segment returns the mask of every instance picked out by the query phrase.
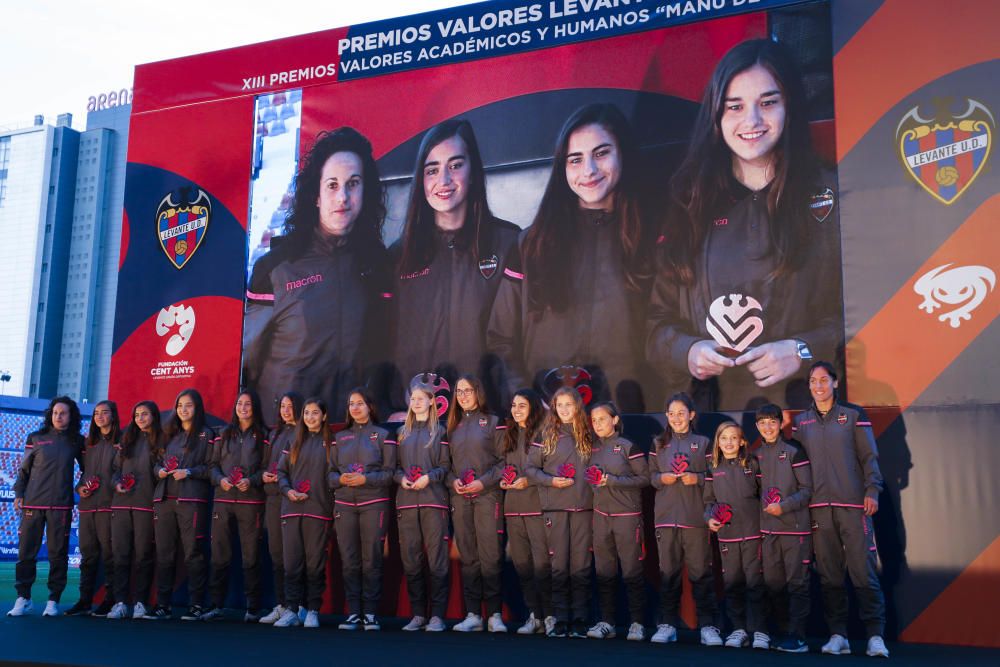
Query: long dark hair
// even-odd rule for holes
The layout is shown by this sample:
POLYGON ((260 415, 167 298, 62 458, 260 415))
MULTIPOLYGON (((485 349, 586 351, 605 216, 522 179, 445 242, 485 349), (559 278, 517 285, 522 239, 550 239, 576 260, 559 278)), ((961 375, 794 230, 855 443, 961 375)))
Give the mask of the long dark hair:
MULTIPOLYGON (((679 402, 683 404, 693 416, 696 414, 694 401, 688 393, 684 392, 680 392, 674 394, 667 399, 664 404, 664 412, 668 412, 671 404, 675 402, 679 402)), ((665 426, 665 430, 654 438, 654 442, 656 449, 661 449, 667 446, 672 438, 675 434, 668 420, 665 426)), ((693 422, 691 425, 693 430, 693 422)))
POLYGON ((287 391, 281 395, 278 401, 274 435, 275 439, 286 428, 290 428, 284 421, 280 414, 280 409, 281 403, 286 397, 292 402, 293 414, 296 424, 301 421, 304 404, 304 399, 302 395, 294 391, 287 391))
POLYGON ((671 181, 663 267, 669 276, 689 286, 694 282, 694 263, 704 242, 715 211, 731 195, 733 178, 732 156, 720 129, 727 89, 735 76, 758 65, 770 72, 780 87, 786 110, 783 133, 775 149, 775 176, 767 191, 767 205, 773 224, 769 225, 771 248, 776 261, 771 280, 798 269, 805 254, 795 252, 803 242, 810 190, 814 185, 819 165, 813 153, 808 124, 805 92, 800 73, 790 53, 781 45, 768 39, 744 41, 730 49, 718 63, 704 92, 700 110, 694 124, 686 157, 671 181))
POLYGON ((166 438, 170 439, 183 430, 182 424, 177 412, 177 405, 183 397, 191 397, 195 409, 190 430, 186 434, 183 447, 185 451, 189 448, 194 438, 199 437, 204 430, 206 420, 203 400, 199 392, 191 387, 181 391, 176 397, 173 410, 164 429, 166 438))
MULTIPOLYGON (((103 400, 94 405, 95 411, 102 406, 106 406, 110 409, 111 418, 110 431, 108 437, 109 441, 113 444, 119 444, 122 434, 119 415, 116 403, 110 400, 103 400)), ((102 438, 101 430, 92 417, 86 441, 88 447, 96 445, 102 438)))
MULTIPOLYGON (((528 452, 532 443, 532 438, 537 434, 546 414, 546 409, 539 394, 530 388, 522 388, 515 392, 513 398, 522 397, 529 403, 529 414, 524 429, 526 435, 524 443, 524 452, 528 452)), ((506 454, 517 450, 518 438, 521 428, 512 417, 507 417, 506 422, 507 428, 503 436, 502 453, 506 454)))
POLYGON ((137 403, 132 409, 130 421, 123 433, 121 440, 121 453, 123 458, 128 459, 133 455, 135 443, 142 433, 135 421, 135 414, 140 407, 145 407, 150 412, 152 419, 148 440, 151 452, 157 457, 162 455, 163 437, 160 410, 154 402, 149 400, 145 400, 137 403))
MULTIPOLYGON (((487 398, 485 388, 481 380, 473 374, 462 374, 456 380, 455 384, 456 392, 458 383, 463 380, 469 383, 473 389, 476 399, 478 411, 485 414, 492 414, 487 402, 487 398)), ((447 432, 450 436, 458 426, 462 420, 464 411, 456 397, 449 409, 447 421, 447 432)))
MULTIPOLYGON (((370 391, 365 387, 359 386, 351 389, 347 394, 349 404, 352 396, 356 394, 362 397, 369 411, 369 424, 377 425, 379 422, 375 401, 370 391)), ((348 407, 346 410, 345 422, 348 429, 354 426, 355 422, 348 407)))
POLYGON ((61 403, 67 406, 69 410, 70 419, 66 429, 67 434, 71 437, 76 437, 82 440, 83 436, 80 432, 82 421, 80 410, 76 402, 71 398, 67 396, 59 396, 52 399, 44 412, 43 423, 43 428, 38 432, 44 432, 51 431, 55 429, 53 422, 53 410, 56 405, 61 403))
POLYGON ((322 169, 329 158, 337 152, 352 152, 360 157, 363 170, 363 194, 361 211, 348 236, 351 243, 356 243, 361 256, 373 261, 377 252, 384 249, 382 234, 386 212, 384 187, 381 183, 371 144, 362 134, 350 127, 341 127, 331 131, 320 133, 315 142, 303 160, 303 164, 295 179, 295 191, 293 201, 284 225, 285 239, 281 247, 286 247, 293 257, 301 256, 314 243, 316 230, 319 226, 319 213, 317 205, 322 169))
POLYGON ((466 202, 466 218, 462 227, 455 235, 455 243, 457 247, 477 257, 482 255, 480 234, 483 223, 493 217, 486 197, 485 170, 479 147, 472 126, 465 119, 451 119, 438 124, 427 131, 420 143, 414 168, 398 270, 403 275, 421 270, 433 261, 435 249, 435 212, 428 203, 424 191, 424 167, 429 154, 436 146, 453 137, 458 137, 465 143, 467 160, 470 168, 470 179, 466 202))
POLYGON ((566 173, 569 139, 576 130, 589 125, 599 125, 616 139, 620 159, 621 175, 614 193, 614 209, 611 213, 618 225, 623 264, 628 288, 638 291, 651 274, 647 229, 643 223, 637 190, 638 179, 632 172, 638 168, 638 151, 629 122, 615 105, 603 103, 584 106, 573 113, 567 120, 559 133, 549 179, 533 223, 526 233, 522 247, 525 272, 529 279, 528 308, 536 314, 550 308, 558 312, 564 310, 569 301, 571 275, 567 268, 576 261, 574 240, 578 235, 574 227, 578 223, 579 199, 569 186, 566 173))
MULTIPOLYGON (((326 404, 324 400, 318 397, 312 397, 305 400, 303 405, 303 409, 314 403, 319 408, 322 414, 322 421, 320 433, 326 453, 327 458, 329 458, 330 431, 328 421, 329 412, 326 404)), ((295 437, 289 452, 289 459, 292 465, 296 464, 299 453, 305 441, 310 436, 310 432, 303 419, 299 419, 296 428, 295 437)))
POLYGON ((267 437, 267 427, 263 419, 263 413, 260 396, 257 392, 252 389, 243 389, 239 393, 234 404, 230 422, 223 431, 222 436, 223 441, 227 441, 234 436, 241 432, 240 421, 237 415, 235 404, 244 394, 250 398, 252 407, 252 416, 250 429, 259 443, 262 443, 267 437))

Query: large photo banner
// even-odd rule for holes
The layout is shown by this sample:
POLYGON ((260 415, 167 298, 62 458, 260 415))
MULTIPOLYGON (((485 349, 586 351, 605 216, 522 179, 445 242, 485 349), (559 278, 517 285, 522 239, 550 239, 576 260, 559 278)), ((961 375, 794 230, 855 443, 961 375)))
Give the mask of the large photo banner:
MULTIPOLYGON (((251 179, 248 306, 244 331, 243 379, 272 407, 285 390, 324 397, 339 415, 350 387, 367 385, 388 413, 406 408, 406 391, 413 382, 433 383, 444 408, 459 374, 482 377, 492 404, 502 411, 517 388, 532 387, 548 396, 562 385, 578 386, 588 401, 614 400, 628 413, 659 412, 667 395, 688 390, 703 410, 745 410, 767 402, 805 408, 809 396, 800 372, 811 356, 840 362, 843 342, 836 173, 832 168, 832 82, 828 8, 821 4, 791 12, 757 13, 493 58, 261 95, 256 98, 251 179), (769 188, 755 170, 775 152, 794 153, 793 168, 769 188), (762 81, 730 81, 737 60, 761 63, 762 81), (726 119, 723 133, 704 131, 720 116, 726 119)), ((339 39, 342 77, 368 42, 410 33, 396 28, 339 39)), ((567 31, 552 15, 524 34, 567 31)), ((649 20, 650 8, 639 5, 618 11, 649 20)))

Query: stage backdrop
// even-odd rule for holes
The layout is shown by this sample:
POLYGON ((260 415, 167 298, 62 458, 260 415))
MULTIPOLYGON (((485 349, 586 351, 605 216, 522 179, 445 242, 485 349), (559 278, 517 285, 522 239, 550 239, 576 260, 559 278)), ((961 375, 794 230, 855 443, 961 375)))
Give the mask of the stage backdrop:
MULTIPOLYGON (((629 434, 646 446, 655 422, 638 414, 659 412, 668 392, 691 387, 708 410, 741 411, 766 399, 802 408, 804 367, 768 390, 757 390, 745 368, 730 369, 713 382, 693 384, 683 358, 657 342, 658 326, 741 351, 784 337, 802 340, 847 372, 841 387, 849 400, 866 405, 876 426, 886 487, 876 522, 892 635, 911 640, 1000 646, 1000 621, 981 612, 1000 583, 1000 490, 991 482, 989 433, 1000 424, 995 283, 1000 264, 998 175, 992 168, 1000 45, 991 33, 1000 12, 990 1, 941 4, 925 0, 806 2, 780 0, 532 2, 507 0, 363 25, 141 66, 136 70, 112 373, 112 396, 123 406, 150 397, 167 410, 180 389, 197 387, 214 417, 226 419, 241 381, 260 388, 269 404, 286 387, 325 395, 338 416, 347 382, 368 382, 384 410, 401 408, 413 375, 433 372, 444 405, 457 372, 481 371, 501 409, 515 384, 533 383, 544 392, 571 383, 593 398, 613 397, 630 412, 629 434), (560 126, 578 107, 607 102, 622 110, 639 150, 623 171, 645 209, 642 233, 656 253, 672 240, 662 220, 668 183, 684 154, 705 85, 721 56, 737 43, 762 36, 788 45, 803 73, 813 145, 828 164, 812 196, 812 219, 798 253, 823 252, 817 262, 827 291, 802 294, 802 280, 775 288, 750 276, 730 294, 713 292, 695 278, 708 314, 683 318, 657 308, 655 277, 628 293, 626 334, 593 342, 607 294, 592 286, 575 298, 590 319, 579 321, 562 357, 530 344, 530 316, 511 323, 510 294, 526 276, 515 245, 510 253, 479 247, 477 280, 496 282, 490 302, 458 324, 443 320, 430 342, 405 318, 407 289, 432 301, 444 290, 459 290, 422 271, 401 274, 391 253, 368 273, 374 325, 357 325, 347 312, 302 312, 310 292, 338 295, 335 275, 304 271, 280 247, 287 217, 295 205, 295 175, 321 132, 350 125, 370 140, 386 196, 384 243, 398 253, 420 140, 433 125, 456 117, 470 121, 483 156, 488 204, 495 216, 523 230, 533 223, 548 181, 565 177, 561 165, 552 166, 560 126), (396 350, 434 345, 457 350, 460 335, 482 339, 482 357, 464 368, 452 359, 434 359, 410 368, 396 350), (331 328, 358 327, 354 337, 375 345, 308 351, 318 319, 331 328), (289 374, 276 383, 267 363, 275 358, 289 374)), ((599 276, 604 265, 584 254, 561 269, 579 274, 581 262, 599 276)))

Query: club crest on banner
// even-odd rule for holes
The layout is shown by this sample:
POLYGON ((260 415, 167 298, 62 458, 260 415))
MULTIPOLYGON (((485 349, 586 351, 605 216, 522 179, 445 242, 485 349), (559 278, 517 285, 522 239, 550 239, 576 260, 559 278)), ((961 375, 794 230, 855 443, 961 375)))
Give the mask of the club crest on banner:
POLYGON ((966 99, 962 110, 957 114, 953 113, 947 100, 936 102, 937 112, 930 120, 920 116, 920 106, 915 106, 904 115, 897 127, 896 138, 901 160, 908 174, 926 191, 943 204, 950 205, 966 191, 981 173, 991 152, 995 120, 990 110, 976 100, 966 99))
POLYGON ((178 269, 182 269, 198 249, 203 241, 210 222, 212 205, 209 196, 200 188, 192 200, 191 193, 194 188, 181 188, 177 193, 172 192, 164 196, 157 208, 156 214, 157 234, 161 247, 169 260, 178 269))

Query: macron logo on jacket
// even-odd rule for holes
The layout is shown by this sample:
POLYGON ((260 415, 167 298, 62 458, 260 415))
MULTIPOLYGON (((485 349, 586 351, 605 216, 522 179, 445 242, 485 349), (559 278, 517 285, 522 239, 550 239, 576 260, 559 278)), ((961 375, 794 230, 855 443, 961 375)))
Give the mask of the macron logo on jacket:
POLYGON ((298 280, 290 281, 286 282, 286 292, 289 292, 295 289, 305 286, 318 283, 323 281, 323 275, 318 273, 317 273, 298 280))

